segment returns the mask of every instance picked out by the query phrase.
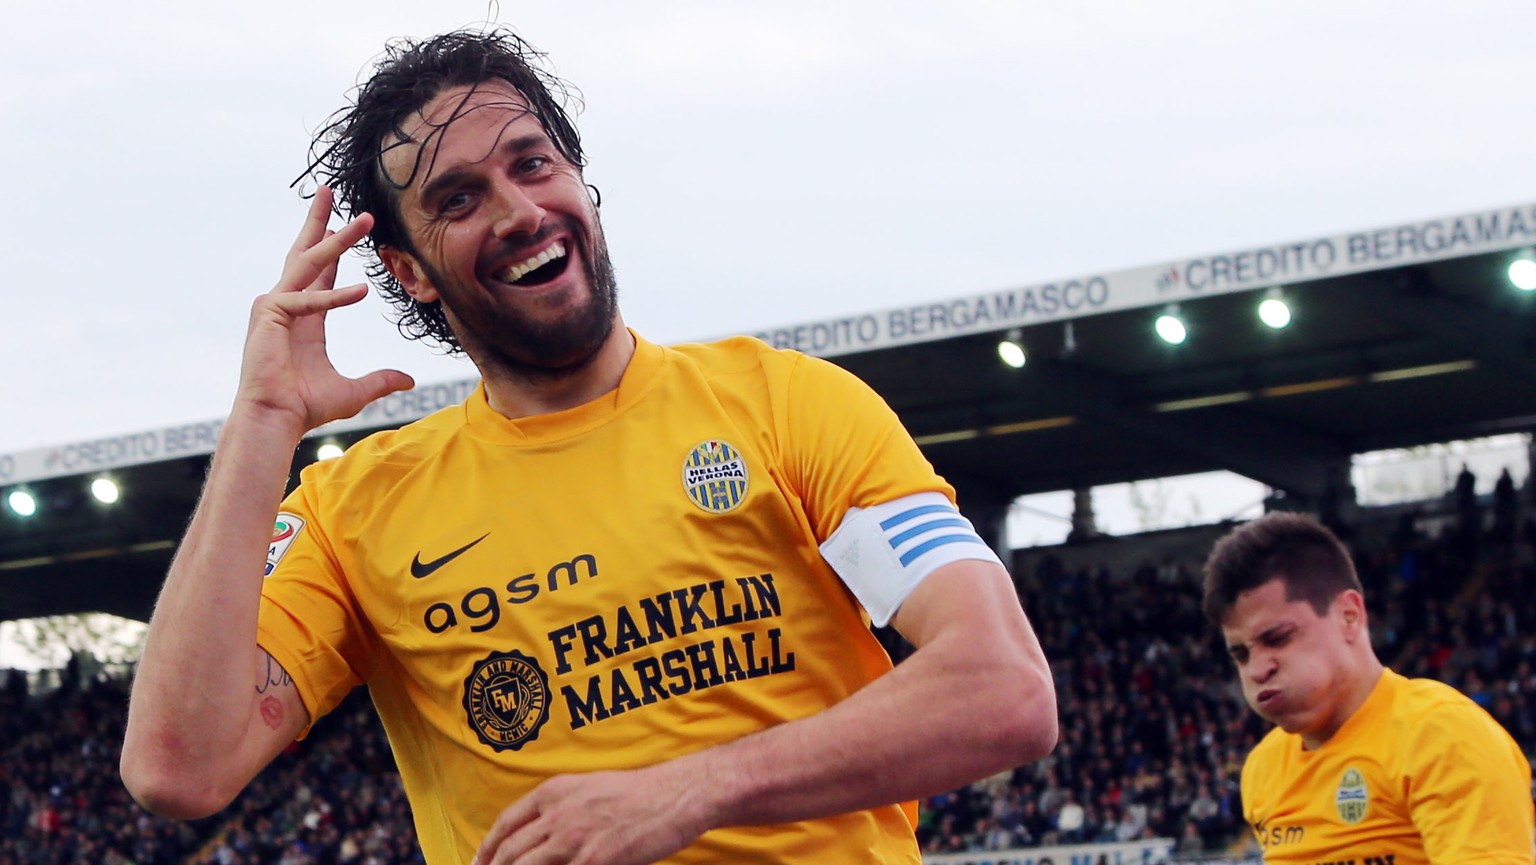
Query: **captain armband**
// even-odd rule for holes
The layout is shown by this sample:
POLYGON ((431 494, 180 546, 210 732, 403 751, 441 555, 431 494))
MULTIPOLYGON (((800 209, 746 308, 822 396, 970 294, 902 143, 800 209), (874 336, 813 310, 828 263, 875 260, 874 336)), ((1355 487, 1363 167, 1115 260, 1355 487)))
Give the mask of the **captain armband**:
POLYGON ((982 560, 1001 564, 1001 560, 945 495, 935 491, 910 495, 865 509, 851 508, 836 531, 820 547, 822 555, 863 606, 876 626, 885 626, 906 599, 929 574, 944 565, 961 560, 982 560))

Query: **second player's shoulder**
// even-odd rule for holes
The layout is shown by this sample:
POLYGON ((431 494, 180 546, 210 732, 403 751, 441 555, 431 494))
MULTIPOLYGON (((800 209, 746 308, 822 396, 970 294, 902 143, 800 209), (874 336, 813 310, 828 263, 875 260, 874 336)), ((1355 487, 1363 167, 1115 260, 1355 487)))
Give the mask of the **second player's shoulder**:
POLYGON ((1276 726, 1270 730, 1249 753, 1244 762, 1243 773, 1245 777, 1251 772, 1257 774, 1274 770, 1286 754, 1298 746, 1299 738, 1276 726))
POLYGON ((1420 678, 1406 678, 1387 670, 1383 675, 1395 679, 1390 684, 1394 689, 1391 709, 1394 718, 1403 721, 1405 729, 1412 729, 1426 723, 1441 725, 1452 724, 1474 717, 1488 717, 1486 712, 1469 697, 1450 685, 1437 680, 1420 678))
POLYGON ((1294 745, 1294 738, 1276 726, 1254 746, 1245 757, 1240 776, 1240 786, 1242 798, 1248 811, 1252 812, 1272 802, 1272 795, 1283 787, 1279 780, 1287 773, 1285 756, 1294 745))
POLYGON ((1484 709, 1469 697, 1450 685, 1436 680, 1401 677, 1389 670, 1384 675, 1395 677, 1393 698, 1381 738, 1393 743, 1393 750, 1410 764, 1437 759, 1437 755, 1452 751, 1465 755, 1469 749, 1497 747, 1496 743, 1513 742, 1501 725, 1484 709))

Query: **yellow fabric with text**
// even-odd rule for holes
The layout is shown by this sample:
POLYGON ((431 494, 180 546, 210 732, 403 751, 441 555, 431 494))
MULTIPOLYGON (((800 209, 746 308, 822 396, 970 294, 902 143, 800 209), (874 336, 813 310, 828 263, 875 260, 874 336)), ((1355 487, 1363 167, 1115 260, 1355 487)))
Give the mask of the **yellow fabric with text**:
MULTIPOLYGON (((339 459, 310 466, 282 508, 305 521, 265 584, 258 639, 292 676, 312 717, 320 717, 357 684, 368 684, 396 754, 426 859, 435 865, 467 861, 499 812, 552 774, 642 767, 821 711, 891 669, 862 611, 816 548, 848 511, 929 489, 953 497, 884 402, 857 379, 831 364, 745 338, 665 349, 638 339, 636 353, 617 391, 570 411, 512 421, 490 409, 482 386, 464 404, 367 439, 339 459)), ((910 803, 788 825, 715 830, 667 862, 919 863, 910 803)))

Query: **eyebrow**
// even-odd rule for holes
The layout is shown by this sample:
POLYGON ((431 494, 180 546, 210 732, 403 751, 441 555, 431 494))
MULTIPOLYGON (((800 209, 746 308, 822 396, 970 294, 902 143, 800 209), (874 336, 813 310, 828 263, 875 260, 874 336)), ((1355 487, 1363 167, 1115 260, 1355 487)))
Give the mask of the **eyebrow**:
MULTIPOLYGON (((462 167, 456 166, 437 174, 422 186, 419 193, 419 199, 424 202, 431 200, 433 196, 458 183, 468 172, 462 167)), ((542 132, 530 133, 508 139, 495 148, 492 152, 518 153, 532 148, 542 143, 550 142, 548 136, 542 132)))

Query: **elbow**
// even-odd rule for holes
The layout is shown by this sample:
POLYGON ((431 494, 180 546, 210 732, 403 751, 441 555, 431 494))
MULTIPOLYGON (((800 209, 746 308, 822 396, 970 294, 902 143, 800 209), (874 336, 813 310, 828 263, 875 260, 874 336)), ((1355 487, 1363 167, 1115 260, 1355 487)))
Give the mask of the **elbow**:
POLYGON ((210 816, 224 809, 238 793, 238 788, 230 793, 204 770, 199 772, 199 767, 183 765, 173 759, 147 757, 142 748, 131 748, 125 744, 119 767, 124 786, 135 801, 146 810, 159 816, 181 820, 199 819, 210 816))
POLYGON ((1015 687, 1008 690, 1009 711, 998 713, 997 745, 1012 766, 1022 765, 1042 759, 1055 749, 1059 735, 1058 710, 1054 687, 1049 670, 1043 663, 1026 665, 1012 677, 1015 687))

